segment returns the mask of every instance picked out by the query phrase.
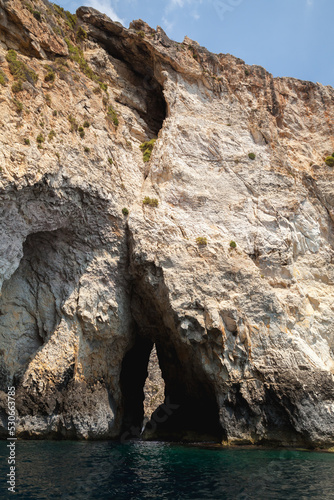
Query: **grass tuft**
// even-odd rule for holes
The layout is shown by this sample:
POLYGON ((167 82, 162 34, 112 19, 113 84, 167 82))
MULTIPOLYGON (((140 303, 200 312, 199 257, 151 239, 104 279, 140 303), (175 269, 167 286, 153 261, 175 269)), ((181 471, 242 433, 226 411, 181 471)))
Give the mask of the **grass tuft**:
POLYGON ((146 196, 143 201, 143 205, 148 205, 152 207, 158 207, 159 202, 158 199, 154 198, 150 198, 149 196, 146 196))
POLYGON ((157 139, 152 139, 149 141, 145 142, 140 145, 140 149, 142 150, 143 156, 143 161, 146 162, 150 161, 151 156, 155 143, 157 139))
POLYGON ((119 122, 118 117, 116 112, 112 107, 110 104, 107 111, 107 118, 108 120, 113 122, 116 128, 117 126, 118 128, 119 122))
POLYGON ((207 243, 207 238, 205 237, 197 237, 196 240, 197 245, 202 246, 206 246, 208 242, 207 243))

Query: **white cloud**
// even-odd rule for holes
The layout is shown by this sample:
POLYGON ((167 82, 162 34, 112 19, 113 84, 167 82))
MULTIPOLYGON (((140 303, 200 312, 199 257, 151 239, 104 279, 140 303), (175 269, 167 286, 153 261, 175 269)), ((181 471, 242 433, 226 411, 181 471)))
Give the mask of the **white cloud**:
POLYGON ((306 0, 306 6, 309 7, 313 7, 314 3, 314 0, 306 0))
POLYGON ((86 3, 87 6, 92 7, 105 14, 109 17, 114 21, 118 21, 124 25, 124 21, 120 18, 119 18, 109 0, 87 0, 86 3))
POLYGON ((182 8, 184 6, 185 2, 184 0, 170 0, 169 5, 166 7, 172 9, 179 7, 182 8))
POLYGON ((164 16, 162 18, 162 24, 164 29, 166 30, 167 34, 172 32, 172 31, 174 27, 174 22, 172 22, 169 20, 164 16))
POLYGON ((203 0, 169 0, 169 1, 165 9, 165 13, 169 13, 177 8, 182 8, 187 5, 193 6, 197 6, 203 3, 203 0))

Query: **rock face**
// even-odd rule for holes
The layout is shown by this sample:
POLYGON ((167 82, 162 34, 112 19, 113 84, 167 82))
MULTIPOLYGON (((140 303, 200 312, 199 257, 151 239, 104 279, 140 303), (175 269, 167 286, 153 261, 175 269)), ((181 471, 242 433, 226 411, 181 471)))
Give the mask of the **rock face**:
POLYGON ((209 439, 231 444, 273 444, 327 448, 334 445, 334 266, 333 262, 334 172, 323 160, 334 151, 334 89, 289 78, 274 78, 261 67, 251 67, 229 55, 215 55, 186 38, 182 44, 171 41, 159 26, 156 31, 141 21, 132 22, 128 30, 91 8, 79 8, 76 18, 47 4, 34 2, 40 17, 17 0, 0 3, 0 111, 0 237, 0 409, 1 436, 6 438, 6 387, 16 386, 17 437, 113 438, 139 436, 143 423, 145 386, 149 360, 160 366, 165 386, 165 401, 153 411, 150 429, 143 434, 148 438, 209 439), (144 162, 140 144, 157 137, 149 162, 144 162), (18 76, 11 65, 8 49, 16 49, 16 59, 27 68, 18 76), (158 360, 151 354, 155 343, 158 360))
POLYGON ((165 386, 161 371, 159 364, 159 360, 157 354, 155 346, 154 346, 151 352, 147 368, 148 373, 143 390, 144 390, 145 399, 144 402, 144 425, 148 422, 156 409, 163 405, 164 401, 164 396, 165 386))

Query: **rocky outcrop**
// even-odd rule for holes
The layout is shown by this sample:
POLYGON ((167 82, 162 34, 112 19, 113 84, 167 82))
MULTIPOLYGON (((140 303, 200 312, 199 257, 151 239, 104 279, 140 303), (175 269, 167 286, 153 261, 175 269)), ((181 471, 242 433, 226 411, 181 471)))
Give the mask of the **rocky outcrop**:
MULTIPOLYGON (((334 151, 334 89, 288 78, 275 79, 262 68, 248 66, 231 55, 213 54, 187 38, 181 44, 171 41, 160 27, 155 30, 137 20, 126 29, 91 8, 81 7, 71 25, 63 11, 51 13, 60 29, 48 46, 21 5, 2 3, 0 65, 4 85, 0 89, 1 122, 0 133, 0 208, 1 212, 0 273, 2 287, 0 301, 0 373, 2 437, 6 436, 6 387, 15 384, 18 437, 127 438, 140 436, 144 416, 143 397, 162 392, 162 380, 145 385, 148 371, 158 374, 158 363, 164 380, 165 401, 146 406, 153 413, 144 435, 148 439, 214 440, 231 444, 273 444, 327 448, 334 444, 333 227, 333 168, 323 160, 334 151), (38 76, 13 87, 18 78, 11 68, 7 50, 15 48, 18 60, 38 76), (144 162, 141 144, 157 137, 149 162, 144 162), (9 36, 5 19, 15 24, 23 37, 9 36), (33 48, 34 36, 43 50, 33 48)), ((52 27, 47 18, 35 19, 45 34, 52 27)))
MULTIPOLYGON (((55 8, 59 9, 58 12, 62 12, 60 8, 51 4, 45 4, 42 2, 34 3, 29 1, 23 2, 19 0, 1 0, 0 5, 0 23, 1 27, 0 36, 0 40, 4 46, 12 49, 19 50, 23 53, 37 57, 46 58, 46 54, 64 56, 68 56, 68 49, 62 35, 60 27, 62 23, 57 18, 55 8)), ((62 16, 66 19, 66 13, 62 16)))

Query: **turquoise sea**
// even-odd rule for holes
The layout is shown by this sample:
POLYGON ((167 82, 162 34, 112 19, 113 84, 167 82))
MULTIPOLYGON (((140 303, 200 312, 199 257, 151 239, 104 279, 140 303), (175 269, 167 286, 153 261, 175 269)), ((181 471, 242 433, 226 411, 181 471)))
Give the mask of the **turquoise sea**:
POLYGON ((6 476, 8 471, 6 442, 2 441, 0 445, 0 499, 8 499, 86 499, 110 499, 121 500, 172 499, 203 500, 210 499, 243 500, 254 499, 273 500, 334 499, 334 454, 301 451, 277 450, 226 449, 155 442, 129 442, 122 444, 111 442, 25 441, 18 441, 16 446, 17 486, 15 495, 7 491, 6 476))

